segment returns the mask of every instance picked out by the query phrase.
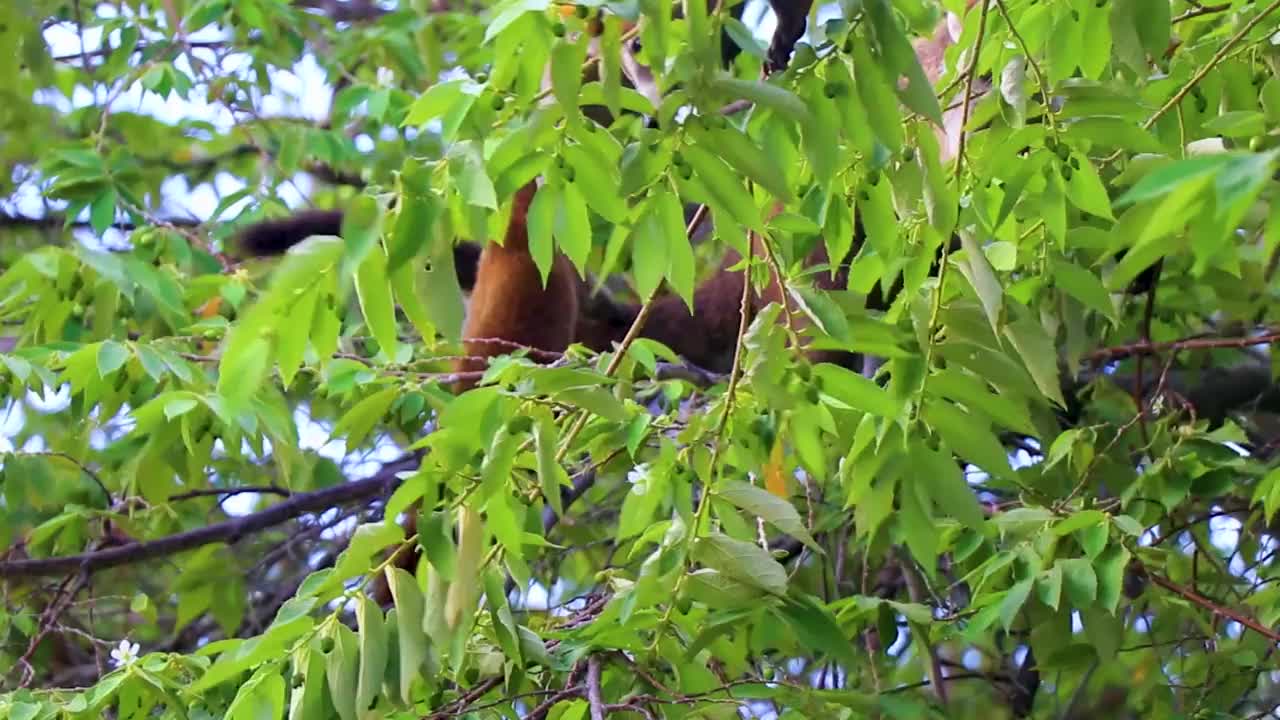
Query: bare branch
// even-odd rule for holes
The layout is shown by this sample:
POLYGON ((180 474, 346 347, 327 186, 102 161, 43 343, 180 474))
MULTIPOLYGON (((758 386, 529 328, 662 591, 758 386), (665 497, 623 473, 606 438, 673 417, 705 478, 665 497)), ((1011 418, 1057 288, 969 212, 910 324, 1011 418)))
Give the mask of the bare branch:
POLYGON ((211 488, 194 490, 169 496, 169 501, 173 502, 200 497, 216 496, 229 497, 241 494, 253 493, 277 495, 283 497, 289 497, 293 494, 287 489, 273 485, 271 486, 252 486, 229 488, 211 488))
POLYGON ((1238 349, 1280 342, 1280 330, 1269 329, 1262 333, 1240 337, 1194 338, 1164 342, 1153 342, 1145 340, 1123 345, 1104 348, 1090 353, 1086 358, 1095 363, 1124 359, 1133 356, 1150 355, 1170 351, 1206 349, 1238 349))
POLYGON ((6 579, 57 576, 79 571, 87 573, 168 556, 216 542, 234 543, 240 539, 308 513, 323 511, 335 506, 372 498, 394 490, 400 483, 397 473, 415 468, 419 460, 412 455, 387 464, 373 477, 307 493, 297 494, 263 511, 224 522, 150 541, 132 543, 99 551, 60 557, 0 562, 0 578, 6 579))
POLYGON ((593 655, 588 658, 587 681, 587 693, 591 720, 604 720, 606 711, 602 696, 601 685, 601 670, 598 656, 593 655))

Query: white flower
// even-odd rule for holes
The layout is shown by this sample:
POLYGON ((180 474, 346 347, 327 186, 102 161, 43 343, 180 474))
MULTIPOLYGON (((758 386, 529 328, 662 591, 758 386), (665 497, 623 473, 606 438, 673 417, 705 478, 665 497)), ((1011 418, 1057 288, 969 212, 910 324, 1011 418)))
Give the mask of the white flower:
POLYGON ((385 67, 378 67, 376 75, 377 82, 379 86, 388 87, 395 85, 395 73, 393 69, 385 67))
POLYGON ((638 495, 644 495, 647 491, 651 468, 648 463, 641 463, 628 472, 627 479, 632 485, 632 492, 638 495))
POLYGON ((132 643, 126 638, 121 640, 118 646, 111 651, 110 655, 116 667, 121 667, 126 666, 137 660, 140 647, 138 643, 132 643))

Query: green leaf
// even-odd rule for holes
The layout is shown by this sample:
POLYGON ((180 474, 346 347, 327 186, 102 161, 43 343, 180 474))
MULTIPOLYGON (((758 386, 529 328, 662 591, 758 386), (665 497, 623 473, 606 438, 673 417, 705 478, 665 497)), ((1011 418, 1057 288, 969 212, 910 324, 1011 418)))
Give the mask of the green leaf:
POLYGON ((1114 220, 1107 191, 1091 161, 1083 153, 1073 152, 1070 158, 1079 164, 1065 184, 1066 195, 1076 207, 1090 214, 1109 220, 1114 220))
POLYGON ((1073 558, 1057 561, 1056 565, 1062 568, 1067 596, 1073 607, 1080 609, 1086 608, 1092 605, 1097 597, 1098 581, 1091 561, 1083 558, 1073 558))
POLYGON ((327 579, 326 584, 317 592, 326 592, 335 587, 340 587, 343 582, 350 578, 367 572, 370 566, 370 557, 403 540, 405 536, 401 527, 393 522, 363 523, 355 529, 348 544, 347 549, 343 551, 334 565, 332 574, 327 579))
POLYGON ((990 426, 971 414, 965 413, 948 402, 931 400, 926 403, 923 416, 928 425, 939 434, 949 447, 961 457, 996 477, 1008 481, 1016 481, 1016 477, 1009 465, 1007 453, 991 430, 990 426))
POLYGON ((849 635, 839 624, 828 608, 817 599, 807 594, 794 593, 773 610, 792 628, 803 647, 820 650, 845 667, 856 667, 865 660, 849 640, 849 635))
POLYGON ((998 335, 1004 311, 1004 290, 988 258, 972 234, 966 230, 961 230, 959 234, 965 253, 964 263, 961 267, 969 281, 976 291, 992 330, 998 335))
MULTIPOLYGON (((400 308, 423 339, 434 338, 437 329, 432 322, 432 315, 426 303, 426 294, 420 287, 425 278, 426 271, 416 263, 406 263, 394 270, 389 267, 391 288, 394 294, 394 301, 400 308)), ((308 325, 312 314, 308 314, 308 325)), ((310 312, 315 312, 313 307, 310 312)))
POLYGON ((920 60, 907 38, 889 0, 869 0, 863 5, 871 23, 873 41, 879 48, 886 65, 886 74, 894 79, 894 86, 902 103, 914 112, 923 116, 939 126, 943 124, 942 113, 933 89, 920 64, 920 60), (896 82, 901 77, 906 77, 907 83, 896 82))
POLYGON ((928 391, 952 400, 974 412, 985 414, 1007 429, 1033 436, 1037 434, 1026 405, 1019 397, 1006 391, 997 394, 990 389, 986 381, 959 370, 950 368, 932 373, 928 382, 928 391))
POLYGON ((1147 54, 1153 57, 1162 57, 1168 50, 1172 34, 1172 19, 1170 3, 1165 0, 1129 0, 1133 4, 1137 33, 1147 54))
POLYGON ((576 388, 559 392, 554 396, 557 402, 562 402, 584 409, 594 415, 613 422, 626 423, 631 419, 632 415, 625 405, 616 398, 613 394, 606 390, 598 388, 576 388))
POLYGON ((806 286, 793 285, 789 288, 792 297, 801 311, 810 318, 819 330, 835 340, 847 342, 850 338, 850 330, 847 318, 842 308, 826 294, 806 286))
POLYGON ((1057 351, 1052 340, 1046 333, 1042 325, 1034 318, 1027 316, 1006 326, 1005 335, 1012 343, 1022 361, 1038 388, 1045 397, 1065 408, 1066 404, 1061 392, 1057 351))
POLYGON ((1066 260, 1053 260, 1050 267, 1054 283, 1082 304, 1114 322, 1118 321, 1117 312, 1111 296, 1099 277, 1088 270, 1066 260))
POLYGON ((1121 207, 1165 196, 1177 189, 1185 183, 1200 179, 1221 169, 1230 159, 1231 155, 1219 154, 1197 156, 1161 165, 1143 177, 1112 204, 1117 207, 1121 207))
POLYGON ((438 332, 447 339, 456 340, 460 338, 465 309, 462 293, 457 277, 452 246, 450 243, 437 243, 429 259, 430 268, 415 268, 415 286, 423 295, 423 299, 431 321, 438 332))
POLYGON ((494 210, 498 207, 497 193, 492 180, 487 173, 482 155, 475 143, 468 143, 455 153, 450 162, 450 171, 456 186, 458 195, 469 205, 494 210))
POLYGON ((402 192, 399 198, 394 222, 387 237, 388 271, 394 274, 413 259, 441 244, 429 240, 440 218, 442 211, 437 196, 430 192, 430 166, 407 161, 402 168, 402 192))
POLYGON ((1029 578, 1016 584, 1007 591, 999 606, 999 616, 1003 626, 1006 631, 1010 630, 1018 613, 1025 603, 1034 584, 1034 579, 1029 578))
POLYGON ((814 366, 814 375, 821 381, 823 393, 848 407, 885 418, 896 418, 904 409, 887 391, 872 381, 859 374, 840 366, 825 363, 814 366))
POLYGON ((669 244, 665 236, 660 207, 655 195, 631 231, 632 268, 638 296, 645 301, 651 298, 659 288, 669 264, 668 260, 669 244))
POLYGON ((622 70, 621 66, 622 50, 620 20, 617 14, 610 13, 604 16, 600 50, 601 80, 606 106, 614 117, 618 116, 621 108, 622 80, 622 70))
POLYGON ((344 213, 341 229, 341 236, 345 241, 343 276, 359 267, 378 244, 382 221, 382 207, 375 198, 362 194, 354 199, 344 213))
POLYGON ((816 75, 810 77, 805 84, 805 96, 810 106, 813 119, 802 127, 802 146, 816 181, 825 186, 829 186, 843 159, 838 151, 841 123, 837 108, 826 96, 825 84, 816 75))
POLYGON ((818 553, 823 552, 805 527, 799 513, 792 504, 755 485, 735 480, 725 480, 716 487, 716 495, 765 521, 802 542, 818 553))
POLYGON ((700 145, 686 146, 683 151, 684 156, 712 196, 713 202, 730 214, 737 223, 749 229, 763 233, 764 227, 759 211, 752 198, 739 179, 721 159, 700 145))
POLYGON ((897 525, 905 540, 906 545, 914 559, 931 579, 936 575, 939 539, 936 525, 930 511, 929 498, 925 496, 923 484, 912 475, 905 475, 901 478, 897 496, 899 507, 896 515, 897 525))
POLYGON ((556 209, 553 233, 558 246, 581 273, 585 273, 586 265, 592 247, 592 234, 586 204, 579 186, 574 182, 563 184, 561 201, 556 209))
POLYGON ((1123 588, 1124 578, 1132 554, 1120 544, 1110 544, 1095 561, 1095 567, 1098 584, 1098 604, 1113 615, 1117 609, 1123 588))
MULTIPOLYGON (((287 254, 274 273, 269 291, 241 317, 228 336, 221 360, 219 389, 223 394, 223 381, 231 382, 226 371, 229 364, 244 363, 243 355, 251 355, 250 348, 263 341, 263 337, 277 313, 283 313, 288 304, 300 293, 313 286, 317 277, 321 277, 333 267, 341 256, 345 245, 337 238, 313 237, 293 247, 287 254)), ((257 386, 251 377, 233 375, 236 386, 246 395, 256 390, 257 386)))
POLYGON ((302 364, 313 324, 314 315, 320 292, 318 286, 301 294, 289 313, 289 321, 281 324, 278 330, 276 345, 276 355, 278 368, 284 387, 289 387, 302 364))
POLYGON ((582 79, 582 69, 586 54, 585 35, 581 40, 574 43, 562 38, 556 42, 551 51, 551 78, 553 93, 558 103, 565 109, 566 117, 570 122, 577 122, 580 114, 577 110, 582 79))
POLYGON ((795 123, 803 125, 811 121, 812 116, 803 100, 788 89, 763 81, 744 80, 732 77, 725 73, 721 73, 710 82, 712 90, 732 98, 748 100, 785 117, 795 123))
POLYGON ((665 276, 672 289, 685 301, 687 307, 692 311, 693 307, 696 278, 696 267, 692 246, 685 229, 683 209, 676 195, 672 193, 658 193, 654 199, 654 210, 660 218, 660 232, 666 239, 666 269, 665 276))
POLYGON ((526 219, 529 251, 540 273, 542 282, 545 287, 553 266, 555 251, 553 239, 557 209, 562 205, 560 184, 546 184, 537 190, 530 204, 526 219))
POLYGON ((1036 585, 1037 595, 1044 604, 1056 611, 1059 607, 1062 590, 1063 576, 1061 567, 1055 565, 1049 569, 1043 572, 1037 580, 1036 585))
POLYGON ((90 224, 97 235, 101 235, 114 224, 117 196, 114 190, 109 189, 93 199, 90 208, 90 224))
POLYGON ((1055 524, 1053 530, 1054 534, 1061 537, 1090 526, 1105 523, 1107 519, 1106 513, 1096 510, 1082 510, 1055 524))
POLYGON ((295 650, 292 659, 294 678, 301 677, 301 687, 295 686, 291 693, 288 720, 306 720, 327 713, 325 677, 325 657, 320 651, 321 642, 319 638, 313 638, 310 643, 295 650))
POLYGON ((698 539, 694 545, 693 556, 695 560, 734 579, 776 595, 786 594, 787 584, 786 570, 767 551, 752 543, 740 541, 714 531, 707 536, 698 539))
POLYGON ((264 339, 258 338, 245 343, 228 344, 220 360, 218 387, 219 394, 226 400, 231 407, 243 407, 252 398, 268 375, 272 359, 271 344, 264 339))
POLYGON ((586 146, 575 144, 564 145, 562 151, 563 155, 573 169, 574 173, 573 185, 580 189, 588 189, 584 198, 592 210, 611 223, 622 223, 628 218, 629 211, 624 199, 618 191, 621 180, 617 167, 605 165, 605 161, 598 153, 592 153, 586 146))
POLYGON ((358 447, 377 423, 385 416, 392 402, 401 393, 398 387, 389 387, 363 399, 344 414, 334 426, 333 433, 335 437, 345 436, 348 449, 358 447))
POLYGON ((356 614, 359 642, 359 677, 356 696, 356 708, 370 708, 382 687, 388 657, 387 630, 384 617, 381 610, 367 595, 361 594, 356 599, 356 614))
POLYGON ((359 659, 359 641, 354 631, 340 623, 335 623, 333 633, 334 645, 332 651, 326 655, 326 677, 332 703, 341 720, 358 720, 357 690, 359 659))
POLYGON ((528 12, 544 12, 550 5, 550 0, 505 0, 494 5, 494 14, 487 24, 483 40, 486 45, 515 22, 528 12))
POLYGON ((469 80, 456 80, 433 85, 411 104, 403 122, 402 126, 421 126, 446 115, 467 97, 474 98, 480 94, 480 86, 469 80))
POLYGON ((781 167, 748 136, 730 124, 720 128, 709 127, 701 123, 690 123, 689 131, 699 144, 724 160, 737 171, 784 202, 789 202, 794 199, 786 182, 786 177, 781 167))
POLYGON ((894 154, 900 153, 904 140, 903 124, 898 100, 891 82, 886 78, 884 68, 872 57, 868 43, 856 41, 853 45, 853 65, 857 89, 863 106, 868 113, 868 121, 878 140, 894 154))
POLYGON ((537 471, 543 494, 549 504, 558 517, 563 516, 564 511, 561 492, 562 485, 567 484, 568 476, 562 465, 556 459, 558 440, 557 427, 550 416, 542 416, 534 421, 534 438, 537 461, 537 471))
POLYGON ((1068 125, 1068 131, 1073 138, 1089 140, 1095 147, 1122 149, 1137 153, 1160 153, 1165 149, 1154 136, 1135 122, 1117 117, 1102 117, 1094 116, 1081 118, 1068 125))
POLYGON ((99 346, 97 356, 97 365, 99 377, 105 378, 123 367, 130 358, 131 354, 126 346, 114 341, 105 341, 99 346))
POLYGON ((962 471, 949 454, 933 450, 919 440, 912 444, 911 454, 921 472, 919 478, 940 512, 956 518, 963 524, 979 533, 983 532, 985 517, 981 506, 973 490, 966 481, 962 471))
POLYGON ((1044 167, 1054 155, 1046 151, 1034 151, 1024 158, 1016 156, 1016 169, 1005 182, 1003 189, 1004 193, 1001 202, 993 227, 997 228, 1003 225, 1019 200, 1023 199, 1025 190, 1030 180, 1039 175, 1044 167))
POLYGON ((166 401, 164 405, 164 411, 165 419, 170 421, 183 415, 199 406, 199 400, 195 397, 188 394, 177 395, 166 401))

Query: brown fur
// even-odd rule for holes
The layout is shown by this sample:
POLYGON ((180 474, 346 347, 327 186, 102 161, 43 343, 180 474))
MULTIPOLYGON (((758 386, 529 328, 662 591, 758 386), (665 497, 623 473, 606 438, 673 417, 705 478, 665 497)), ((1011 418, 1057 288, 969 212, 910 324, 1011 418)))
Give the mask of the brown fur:
MULTIPOLYGON (((261 221, 247 226, 241 230, 235 242, 236 249, 240 254, 252 257, 266 257, 279 255, 311 236, 341 236, 344 214, 341 210, 305 210, 288 217, 261 221)), ((470 291, 474 285, 478 260, 482 250, 477 244, 464 242, 454 246, 454 262, 459 284, 464 291, 470 291)))
MULTIPOLYGON (((545 288, 540 273, 528 249, 527 212, 537 189, 532 182, 517 191, 503 245, 489 242, 481 253, 463 332, 463 344, 468 357, 457 362, 454 368, 459 372, 472 372, 485 370, 488 358, 513 352, 510 343, 552 352, 564 351, 574 339, 581 280, 567 258, 557 252, 545 288), (505 341, 501 343, 484 341, 494 339, 505 341)), ((474 385, 474 381, 465 380, 458 385, 461 391, 474 385)))

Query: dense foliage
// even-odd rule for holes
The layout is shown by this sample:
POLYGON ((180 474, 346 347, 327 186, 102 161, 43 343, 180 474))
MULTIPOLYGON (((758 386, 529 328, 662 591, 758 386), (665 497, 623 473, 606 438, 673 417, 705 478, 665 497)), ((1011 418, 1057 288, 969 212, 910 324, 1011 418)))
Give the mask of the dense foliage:
POLYGON ((1280 0, 978 0, 847 0, 818 6, 788 68, 761 81, 770 16, 753 1, 740 21, 700 0, 599 3, 328 0, 0 1, 0 301, 5 448, 0 476, 0 716, 9 718, 742 717, 1261 717, 1275 714, 1280 613, 1276 388, 1270 346, 1280 338, 1275 271, 1280 254, 1280 0), (513 191, 534 174, 544 177, 530 245, 544 267, 556 247, 612 294, 642 302, 666 291, 688 298, 729 247, 744 253, 757 288, 778 268, 786 293, 738 333, 731 373, 706 372, 644 338, 599 356, 575 347, 554 362, 523 351, 493 364, 480 387, 455 396, 449 384, 465 307, 449 250, 455 240, 502 237, 513 191), (229 241, 237 228, 303 202, 348 210, 342 238, 315 237, 277 261, 238 261, 229 241), (815 244, 854 258, 847 291, 821 292, 803 259, 815 244), (947 10, 961 19, 932 88, 909 42, 934 35, 947 10), (974 132, 945 155, 933 129, 965 95, 990 89, 958 117, 974 132), (864 372, 806 361, 795 337, 867 356, 864 372), (426 548, 417 576, 391 569, 388 553, 406 542, 426 548), (622 84, 624 48, 653 73, 652 88, 622 84), (724 71, 718 47, 723 26, 745 51, 724 71), (367 593, 381 579, 395 598, 384 610, 367 593), (600 105, 618 117, 606 129, 582 113, 600 105), (713 229, 689 241, 691 212, 713 229))

